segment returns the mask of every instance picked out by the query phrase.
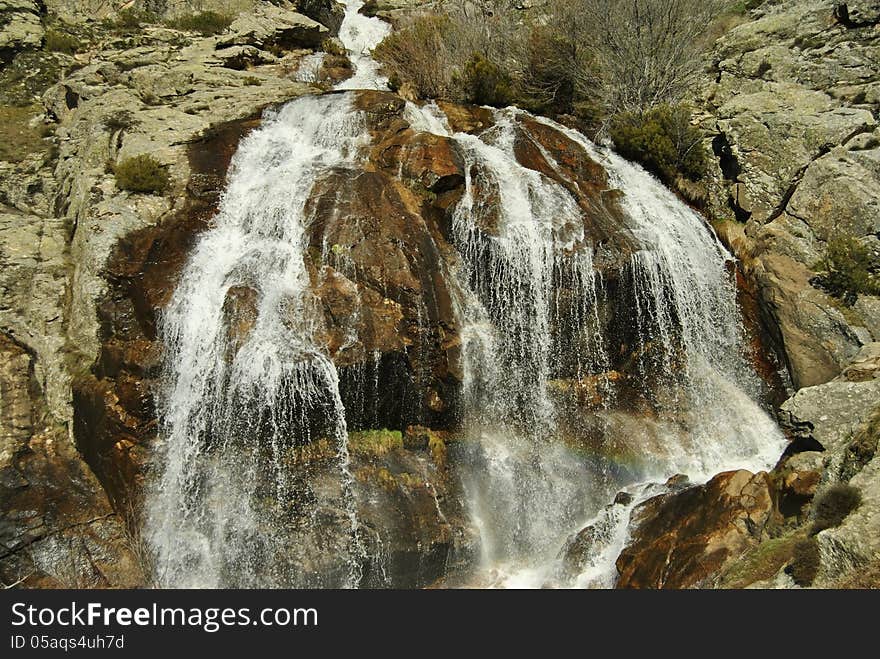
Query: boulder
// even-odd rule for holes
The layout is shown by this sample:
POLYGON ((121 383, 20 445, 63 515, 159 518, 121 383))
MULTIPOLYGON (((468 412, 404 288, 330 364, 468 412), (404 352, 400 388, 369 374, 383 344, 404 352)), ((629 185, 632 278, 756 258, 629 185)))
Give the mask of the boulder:
POLYGON ((766 473, 755 474, 741 470, 719 474, 705 484, 652 498, 637 506, 632 515, 630 540, 617 559, 618 588, 686 588, 701 585, 760 541, 774 513, 770 481, 766 473))
POLYGON ((840 379, 852 382, 861 382, 880 378, 880 342, 874 342, 864 346, 856 356, 842 372, 840 379))
POLYGON ((795 438, 815 441, 828 453, 828 457, 838 463, 855 431, 869 416, 880 398, 880 379, 860 382, 834 381, 800 390, 782 405, 779 412, 780 425, 795 438))
POLYGON ((242 14, 230 26, 226 33, 218 39, 216 46, 219 50, 230 46, 249 45, 264 49, 272 46, 290 50, 298 48, 318 48, 323 40, 330 35, 330 30, 319 22, 289 9, 269 4, 261 4, 252 12, 242 14))
POLYGON ((333 36, 337 36, 345 13, 345 8, 343 4, 334 0, 297 0, 295 4, 298 12, 322 24, 329 30, 329 34, 333 36))

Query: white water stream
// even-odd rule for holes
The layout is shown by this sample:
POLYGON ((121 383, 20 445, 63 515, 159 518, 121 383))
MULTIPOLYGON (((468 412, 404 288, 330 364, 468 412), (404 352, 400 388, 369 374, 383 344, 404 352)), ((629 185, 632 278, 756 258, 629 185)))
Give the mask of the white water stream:
MULTIPOLYGON (((579 144, 608 170, 611 187, 623 190, 621 204, 639 246, 628 266, 642 347, 659 344, 666 363, 661 373, 677 418, 652 422, 620 418, 613 408, 612 386, 600 383, 609 403, 603 413, 607 432, 652 448, 624 475, 608 475, 604 463, 586 459, 564 444, 550 387, 563 350, 553 329, 566 322, 586 339, 575 358, 578 377, 605 374, 611 362, 597 312, 603 288, 577 204, 563 186, 516 161, 513 145, 518 109, 493 111, 495 125, 478 135, 455 133, 437 105, 407 105, 405 116, 414 129, 451 138, 466 164, 465 194, 453 213, 452 239, 461 256, 455 305, 463 341, 465 432, 478 450, 461 472, 470 511, 480 532, 482 563, 476 584, 519 587, 551 585, 612 586, 615 558, 625 543, 629 511, 671 475, 684 472, 696 483, 731 468, 764 469, 779 455, 783 441, 778 429, 753 400, 758 386, 743 355, 740 319, 727 267, 730 257, 701 218, 644 171, 567 128, 541 119, 579 144), (558 581, 559 553, 567 538, 591 522, 602 539, 587 569, 573 581, 558 581), (557 291, 562 282, 577 302, 561 318, 557 291), (630 505, 605 506, 619 488, 635 495, 630 505), (683 354, 683 367, 672 364, 672 355, 683 354)), ((350 528, 349 571, 340 585, 357 586, 362 556, 348 463, 346 420, 335 367, 315 335, 320 321, 306 266, 306 202, 315 183, 332 170, 357 169, 370 136, 350 93, 299 98, 265 120, 238 148, 215 225, 197 242, 161 324, 167 355, 159 404, 161 446, 156 484, 148 499, 147 538, 156 555, 159 582, 173 587, 286 586, 300 583, 282 559, 284 538, 270 527, 294 497, 287 455, 292 444, 307 442, 316 416, 335 443, 343 506, 350 528), (242 337, 228 332, 230 291, 252 300, 254 321, 242 337)), ((386 23, 360 15, 361 0, 349 0, 339 37, 351 53, 356 74, 338 89, 384 89, 387 83, 369 52, 390 30, 386 23)))

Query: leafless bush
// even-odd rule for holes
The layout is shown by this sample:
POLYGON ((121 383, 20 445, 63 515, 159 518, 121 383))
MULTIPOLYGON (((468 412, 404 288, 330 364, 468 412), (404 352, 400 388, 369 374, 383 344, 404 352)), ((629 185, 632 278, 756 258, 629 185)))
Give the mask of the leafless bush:
POLYGON ((664 103, 680 101, 704 63, 699 53, 706 43, 701 37, 708 27, 731 3, 721 0, 570 0, 571 11, 581 19, 571 19, 585 38, 596 44, 604 81, 605 102, 611 111, 641 112, 664 103))

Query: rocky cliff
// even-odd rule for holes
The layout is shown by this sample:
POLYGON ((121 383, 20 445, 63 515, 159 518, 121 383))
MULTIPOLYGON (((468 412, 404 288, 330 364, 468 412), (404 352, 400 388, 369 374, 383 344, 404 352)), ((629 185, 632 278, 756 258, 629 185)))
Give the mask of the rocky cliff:
MULTIPOLYGON (((351 74, 333 39, 342 13, 336 2, 206 2, 204 7, 240 13, 225 32, 211 37, 159 25, 128 31, 104 19, 115 17, 109 3, 0 0, 0 94, 4 99, 0 172, 0 578, 4 585, 113 587, 148 585, 150 559, 137 532, 140 499, 157 433, 153 395, 162 355, 156 324, 193 243, 212 221, 237 144, 271 108, 351 74), (121 190, 113 169, 142 153, 153 156, 169 176, 164 194, 121 190), (71 52, 46 48, 48 29, 73 33, 80 45, 71 52), (329 53, 303 76, 304 61, 323 49, 329 53)), ((876 457, 880 392, 880 298, 864 294, 843 302, 815 283, 830 240, 845 232, 880 258, 880 73, 880 4, 792 0, 765 4, 719 40, 697 107, 714 156, 709 205, 717 231, 739 258, 743 299, 752 311, 755 336, 774 349, 793 387, 778 416, 792 443, 771 473, 729 472, 693 488, 679 478, 633 512, 633 535, 617 561, 621 587, 868 586, 880 560, 880 457, 876 457)), ((365 567, 365 585, 425 586, 474 559, 475 537, 450 468, 468 455, 454 434, 462 385, 460 339, 446 270, 457 261, 448 239, 450 210, 461 196, 467 171, 448 139, 413 130, 399 96, 362 92, 357 105, 369 117, 371 144, 364 173, 351 179, 342 173, 318 183, 309 202, 317 220, 309 237, 313 281, 322 313, 324 340, 340 374, 352 430, 352 466, 371 554, 390 558, 365 567)), ((516 160, 567 188, 582 211, 604 259, 598 263, 610 294, 623 287, 620 265, 633 248, 603 168, 558 132, 523 118, 517 124, 516 160)), ((610 303, 601 313, 604 330, 618 341, 611 373, 636 408, 638 392, 626 392, 627 369, 634 369, 631 317, 610 303)), ((330 488, 331 450, 319 441, 290 457, 303 468, 303 493, 330 488)), ((231 289, 224 307, 232 345, 245 339, 255 320, 253 289, 231 289)), ((576 399, 571 424, 582 422, 583 409, 602 404, 596 381, 576 381, 563 364, 557 382, 561 395, 576 399)), ((321 509, 328 531, 309 555, 326 557, 307 566, 316 574, 332 574, 339 508, 321 509)), ((492 124, 488 111, 444 104, 454 129, 470 133, 492 124)), ((146 3, 165 18, 185 11, 184 2, 146 3)), ((492 233, 492 212, 486 212, 481 230, 492 233)), ((392 17, 405 3, 383 3, 392 17)))
MULTIPOLYGON (((143 586, 145 558, 137 535, 135 501, 123 500, 112 487, 138 450, 137 437, 150 431, 150 396, 146 382, 156 358, 141 333, 151 331, 151 304, 164 295, 195 231, 209 219, 223 184, 225 169, 238 141, 265 108, 318 89, 293 79, 301 60, 338 29, 338 20, 328 20, 329 27, 297 12, 291 3, 261 6, 241 15, 220 38, 157 26, 133 29, 113 23, 110 3, 49 3, 17 1, 0 4, 0 50, 3 56, 4 148, 0 171, 0 273, 3 368, 0 377, 2 409, 0 577, 4 584, 67 586, 143 586), (101 423, 116 423, 127 432, 95 434, 111 442, 107 449, 129 457, 104 474, 98 461, 89 468, 74 448, 75 427, 90 423, 89 411, 97 404, 115 412, 101 423), (139 154, 150 154, 166 170, 170 182, 166 195, 130 193, 116 185, 114 165, 139 154), (77 45, 58 50, 45 40, 48 28, 71 36, 77 45), (149 268, 156 259, 168 268, 149 268), (132 340, 122 346, 118 334, 132 340)), ((314 2, 309 13, 339 17, 335 4, 314 2)), ((96 454, 92 443, 78 446, 87 458, 96 454)))
POLYGON ((759 315, 759 329, 776 348, 796 393, 779 409, 779 421, 792 442, 770 474, 721 473, 707 485, 661 495, 636 510, 634 538, 618 559, 621 587, 792 587, 796 585, 877 587, 880 519, 877 494, 880 343, 880 297, 863 294, 845 301, 826 293, 818 279, 830 243, 842 236, 867 249, 870 268, 878 268, 880 252, 880 4, 871 1, 842 3, 793 0, 762 3, 747 20, 717 40, 709 73, 697 103, 716 167, 710 177, 710 207, 718 233, 736 254, 759 315))

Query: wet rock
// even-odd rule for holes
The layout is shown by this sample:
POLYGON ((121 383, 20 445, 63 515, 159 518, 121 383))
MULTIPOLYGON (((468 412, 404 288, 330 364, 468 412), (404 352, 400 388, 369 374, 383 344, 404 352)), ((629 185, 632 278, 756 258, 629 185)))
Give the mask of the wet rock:
POLYGON ((563 133, 537 120, 524 116, 519 118, 514 151, 518 161, 525 166, 540 172, 561 185, 571 193, 583 211, 584 232, 597 254, 596 267, 603 268, 619 267, 636 248, 634 239, 626 228, 627 224, 618 202, 618 197, 609 189, 608 178, 603 167, 589 156, 586 151, 563 133))
POLYGON ((633 495, 624 491, 620 491, 622 492, 618 492, 614 499, 613 503, 616 505, 626 506, 633 502, 633 495))
POLYGON ((409 450, 428 450, 431 439, 431 432, 427 427, 415 425, 407 427, 403 435, 403 447, 409 450))
POLYGON ((619 575, 617 588, 685 588, 699 585, 760 541, 773 514, 773 503, 768 476, 763 472, 756 474, 741 470, 719 474, 705 484, 650 499, 637 507, 633 513, 633 528, 630 542, 617 559, 619 575))
MULTIPOLYGON (((343 346, 345 334, 356 337, 333 355, 339 366, 358 367, 342 375, 347 379, 356 378, 379 353, 380 388, 385 394, 385 411, 374 425, 400 428, 423 421, 441 426, 451 421, 445 413, 460 388, 459 344, 449 290, 442 268, 443 252, 450 248, 442 243, 436 226, 420 215, 420 203, 402 184, 379 172, 364 172, 353 178, 346 171, 318 183, 309 204, 315 220, 311 226, 310 248, 326 265, 316 272, 316 287, 324 302, 331 346, 343 346), (438 405, 433 396, 446 403, 438 405)), ((365 421, 353 419, 355 426, 365 421)))
POLYGON ((466 106, 443 101, 438 101, 438 105, 447 117, 451 128, 455 132, 478 133, 490 127, 494 124, 494 119, 490 110, 484 107, 466 106))
POLYGON ((464 165, 461 157, 453 147, 450 139, 428 133, 414 133, 410 131, 403 131, 374 147, 371 157, 381 168, 391 172, 398 172, 401 176, 416 182, 423 188, 433 193, 442 193, 464 185, 464 165))

